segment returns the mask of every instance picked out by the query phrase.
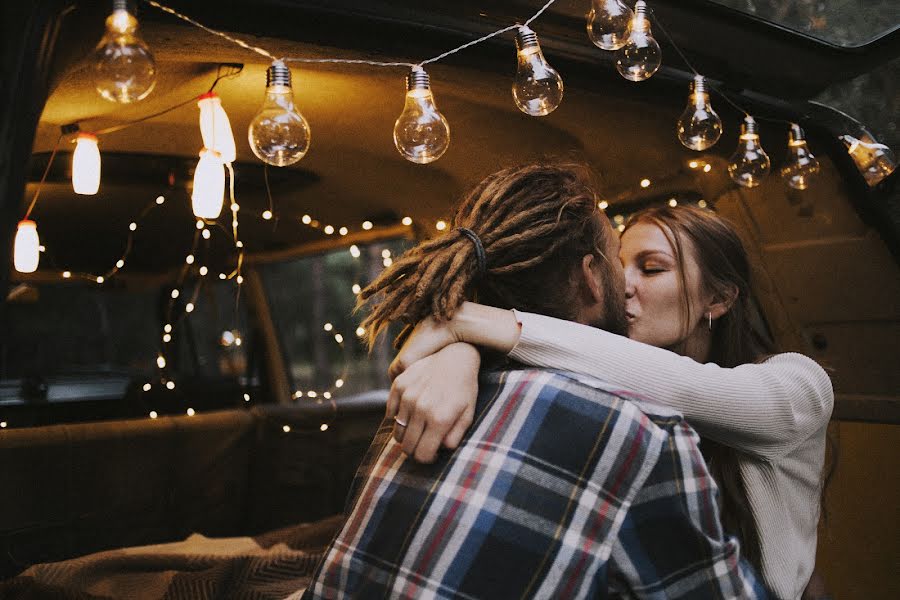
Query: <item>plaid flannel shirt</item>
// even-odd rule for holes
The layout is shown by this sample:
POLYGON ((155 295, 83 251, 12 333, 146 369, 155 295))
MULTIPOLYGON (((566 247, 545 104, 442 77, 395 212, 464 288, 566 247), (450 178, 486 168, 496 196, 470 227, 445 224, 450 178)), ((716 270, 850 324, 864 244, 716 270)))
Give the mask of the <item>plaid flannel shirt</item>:
POLYGON ((540 369, 483 373, 474 424, 456 451, 443 451, 434 465, 422 465, 406 457, 391 436, 393 421, 385 420, 361 466, 351 494, 352 511, 318 567, 304 598, 574 598, 597 597, 683 598, 757 598, 765 595, 749 568, 739 560, 736 540, 724 536, 717 508, 716 489, 697 446, 698 437, 679 415, 666 408, 639 403, 593 379, 589 385, 570 375, 540 369))

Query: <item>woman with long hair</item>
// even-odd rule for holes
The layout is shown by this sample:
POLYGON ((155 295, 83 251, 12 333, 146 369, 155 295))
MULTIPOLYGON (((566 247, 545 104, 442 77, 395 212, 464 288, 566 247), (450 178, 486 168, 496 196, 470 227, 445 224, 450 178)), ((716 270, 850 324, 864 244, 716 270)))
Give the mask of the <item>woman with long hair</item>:
MULTIPOLYGON (((426 319, 415 328, 391 368, 394 383, 387 406, 388 416, 396 415, 408 427, 394 431, 408 453, 420 460, 430 460, 441 444, 454 448, 471 422, 478 363, 450 353, 455 342, 464 342, 508 354, 510 358, 526 364, 583 373, 678 409, 702 437, 701 447, 719 487, 725 528, 740 539, 744 555, 758 569, 770 590, 779 598, 799 598, 813 571, 827 430, 833 404, 833 390, 826 372, 810 358, 796 353, 776 353, 753 299, 749 258, 733 226, 713 212, 690 207, 650 208, 634 215, 622 233, 620 259, 625 271, 629 338, 570 322, 467 302, 448 321, 426 319)), ((491 268, 491 251, 487 246, 487 270, 491 268)))

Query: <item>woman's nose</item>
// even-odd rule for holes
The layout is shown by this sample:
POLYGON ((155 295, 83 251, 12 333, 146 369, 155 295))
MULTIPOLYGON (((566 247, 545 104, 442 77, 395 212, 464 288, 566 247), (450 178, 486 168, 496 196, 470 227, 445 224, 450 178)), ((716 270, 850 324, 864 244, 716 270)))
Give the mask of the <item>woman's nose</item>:
POLYGON ((634 282, 634 277, 630 274, 629 269, 625 268, 625 292, 626 298, 630 298, 634 296, 636 290, 634 282))

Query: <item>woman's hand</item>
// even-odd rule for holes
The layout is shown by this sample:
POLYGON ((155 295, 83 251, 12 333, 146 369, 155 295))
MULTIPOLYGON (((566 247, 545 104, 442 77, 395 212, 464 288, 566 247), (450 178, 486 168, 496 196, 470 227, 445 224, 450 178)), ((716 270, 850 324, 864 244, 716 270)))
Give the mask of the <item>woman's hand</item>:
POLYGON ((438 352, 449 345, 459 341, 455 332, 449 322, 438 322, 431 316, 418 323, 389 367, 388 374, 393 381, 410 366, 414 363, 438 352))
POLYGON ((463 343, 453 343, 434 354, 428 355, 410 364, 394 379, 388 401, 386 412, 388 417, 395 417, 394 436, 397 442, 401 444, 405 453, 419 462, 429 463, 434 461, 441 445, 454 450, 473 421, 478 387, 478 373, 480 365, 480 355, 473 346, 463 343))

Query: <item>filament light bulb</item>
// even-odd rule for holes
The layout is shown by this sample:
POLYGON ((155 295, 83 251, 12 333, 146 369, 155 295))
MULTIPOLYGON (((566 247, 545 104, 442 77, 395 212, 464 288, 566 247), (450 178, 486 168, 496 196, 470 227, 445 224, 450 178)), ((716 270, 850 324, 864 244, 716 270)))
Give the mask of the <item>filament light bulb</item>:
POLYGON ((587 18, 587 32, 589 37, 594 45, 604 50, 617 50, 627 43, 629 26, 634 15, 633 11, 620 0, 592 0, 591 9, 587 18))
POLYGON ((789 135, 787 160, 780 172, 789 187, 799 190, 808 189, 810 180, 820 169, 819 162, 809 150, 804 133, 800 126, 792 123, 789 135))
POLYGON ((871 187, 879 183, 896 169, 896 160, 894 154, 888 146, 872 141, 861 140, 849 135, 841 135, 840 138, 847 147, 848 152, 867 183, 871 187))
POLYGON ((634 15, 630 22, 628 38, 625 44, 616 51, 616 67, 620 74, 625 78, 631 81, 642 81, 651 77, 659 69, 661 62, 661 48, 652 35, 649 19, 646 15, 646 3, 642 0, 637 0, 634 11, 634 15))
POLYGON ((512 89, 513 97, 518 108, 526 114, 533 116, 544 116, 556 109, 562 101, 563 93, 563 83, 559 73, 548 64, 543 55, 536 34, 526 25, 518 28, 515 40, 517 49, 517 69, 512 89))
POLYGON ((156 66, 154 58, 146 44, 137 33, 138 21, 129 11, 127 0, 113 0, 113 11, 106 20, 106 32, 96 48, 93 57, 93 67, 95 86, 100 95, 110 101, 126 104, 141 100, 150 94, 156 83, 156 66))
POLYGON ((251 149, 259 159, 271 165, 281 167, 293 164, 302 159, 308 151, 310 143, 310 129, 306 120, 297 110, 294 104, 290 70, 282 61, 274 61, 267 71, 267 78, 265 100, 260 110, 251 121, 248 131, 248 138, 251 149))
POLYGON ((205 148, 199 153, 200 159, 194 173, 192 196, 192 208, 195 216, 204 219, 216 219, 220 214, 224 203, 225 185, 225 172, 224 165, 220 156, 217 152, 205 148))
POLYGON ((72 161, 72 183, 75 194, 92 195, 97 194, 99 188, 101 171, 101 160, 97 137, 90 133, 78 133, 72 161))
POLYGON ((30 220, 23 220, 18 223, 17 231, 14 242, 14 266, 17 271, 21 273, 31 273, 36 271, 39 263, 40 243, 35 221, 30 220))
POLYGON ((233 163, 236 158, 236 147, 230 121, 222 106, 220 97, 213 91, 200 96, 197 103, 200 110, 199 123, 204 147, 219 153, 224 163, 233 163))
POLYGON ((437 109, 430 86, 430 76, 420 67, 413 67, 406 78, 407 90, 404 108, 397 120, 393 130, 395 146, 402 156, 412 162, 419 164, 427 164, 441 157, 449 147, 450 135, 449 124, 443 115, 437 109))
POLYGON ((750 188, 758 186, 770 170, 770 159, 761 146, 756 123, 752 116, 747 115, 741 127, 741 132, 737 149, 730 159, 728 166, 728 172, 731 179, 740 186, 750 188))
POLYGON ((704 76, 696 75, 691 85, 691 91, 686 108, 677 122, 677 133, 679 141, 687 148, 698 151, 706 150, 716 144, 722 134, 722 121, 711 106, 704 76))

